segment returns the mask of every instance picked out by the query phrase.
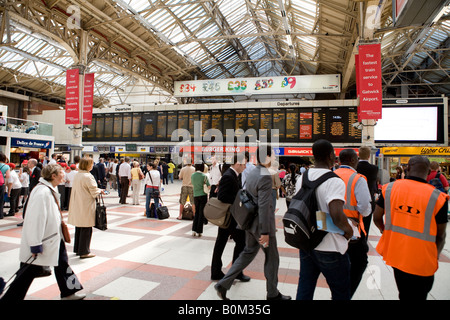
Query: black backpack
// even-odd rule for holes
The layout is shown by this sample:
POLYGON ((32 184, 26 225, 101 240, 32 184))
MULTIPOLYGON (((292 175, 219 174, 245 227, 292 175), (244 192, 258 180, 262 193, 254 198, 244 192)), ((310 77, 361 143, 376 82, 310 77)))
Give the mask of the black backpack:
POLYGON ((318 205, 315 192, 317 187, 330 178, 339 177, 333 172, 328 172, 316 180, 311 182, 308 178, 308 169, 302 176, 302 187, 292 199, 288 209, 283 218, 284 232, 286 243, 292 246, 306 251, 310 251, 316 247, 322 240, 327 233, 317 229, 316 212, 318 209, 318 205))

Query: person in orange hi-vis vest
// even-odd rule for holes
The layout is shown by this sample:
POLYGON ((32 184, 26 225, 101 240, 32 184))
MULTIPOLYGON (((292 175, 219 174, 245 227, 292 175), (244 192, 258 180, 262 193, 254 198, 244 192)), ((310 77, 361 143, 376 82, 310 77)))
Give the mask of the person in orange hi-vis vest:
POLYGON ((399 293, 399 300, 425 300, 433 285, 434 279, 434 274, 438 268, 438 258, 445 244, 448 203, 449 196, 427 183, 426 178, 430 171, 430 162, 426 156, 413 156, 408 163, 408 177, 382 186, 382 194, 377 203, 373 218, 375 224, 383 234, 376 248, 377 252, 383 256, 383 260, 394 269, 394 275, 399 293))
POLYGON ((344 212, 351 221, 358 225, 358 229, 360 236, 357 240, 350 240, 347 252, 351 263, 350 271, 351 291, 351 297, 354 294, 361 280, 368 263, 368 247, 366 239, 366 232, 362 218, 371 214, 371 198, 366 177, 356 172, 356 168, 358 163, 358 156, 354 149, 345 149, 340 152, 339 156, 340 168, 334 171, 345 183, 346 187, 346 191, 344 208, 344 212))

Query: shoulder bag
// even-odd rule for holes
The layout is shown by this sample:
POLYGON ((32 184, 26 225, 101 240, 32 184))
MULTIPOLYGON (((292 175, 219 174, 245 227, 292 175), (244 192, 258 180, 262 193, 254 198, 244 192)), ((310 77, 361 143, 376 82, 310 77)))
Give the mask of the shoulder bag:
POLYGON ((204 210, 204 215, 207 220, 213 224, 225 229, 229 227, 231 219, 230 206, 232 205, 221 201, 216 197, 211 197, 206 204, 204 210))
POLYGON ((159 200, 160 199, 163 205, 159 206, 156 210, 157 215, 158 219, 162 220, 165 219, 169 218, 170 216, 167 206, 165 206, 160 196, 159 200))
POLYGON ((231 208, 231 213, 236 221, 240 229, 245 230, 249 229, 251 226, 255 217, 258 213, 257 209, 257 205, 254 201, 251 194, 245 189, 240 189, 238 192, 234 202, 231 208))
MULTIPOLYGON (((64 240, 67 243, 71 243, 71 239, 67 224, 64 222, 63 217, 59 203, 53 190, 48 186, 47 186, 50 190, 58 207, 61 217, 61 227, 64 240)), ((43 183, 42 185, 44 185, 43 183)))

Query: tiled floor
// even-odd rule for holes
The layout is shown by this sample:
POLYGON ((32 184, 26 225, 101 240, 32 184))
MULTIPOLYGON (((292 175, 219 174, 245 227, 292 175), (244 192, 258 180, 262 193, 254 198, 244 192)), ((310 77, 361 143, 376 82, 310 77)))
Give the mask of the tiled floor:
MULTIPOLYGON (((179 208, 178 200, 181 186, 180 181, 165 186, 162 198, 169 209, 171 217, 166 220, 145 219, 144 214, 145 197, 141 196, 141 205, 118 205, 119 200, 115 191, 104 198, 108 208, 108 231, 94 230, 91 248, 92 252, 96 254, 95 258, 82 260, 75 256, 72 245, 67 245, 71 266, 81 281, 88 300, 217 300, 214 284, 210 279, 210 267, 213 248, 217 232, 217 226, 206 224, 202 238, 193 237, 191 233, 191 221, 177 220, 179 208)), ((359 300, 396 300, 398 295, 391 268, 386 266, 374 249, 380 236, 376 228, 371 228, 369 264, 354 299, 359 300)), ((295 297, 297 287, 299 268, 298 251, 285 244, 281 220, 286 208, 284 199, 279 199, 277 205, 277 233, 280 257, 279 282, 279 289, 282 293, 295 297)), ((7 279, 17 270, 21 230, 16 224, 22 220, 19 214, 14 217, 7 217, 0 221, 0 277, 7 279)), ((244 271, 253 279, 247 283, 235 282, 227 296, 234 300, 254 300, 265 299, 265 281, 263 273, 263 256, 260 251, 254 262, 244 271)), ((435 279, 434 285, 428 299, 446 300, 450 299, 450 242, 448 238, 435 279)), ((28 292, 26 299, 59 299, 59 292, 54 276, 36 279, 28 292)), ((324 279, 320 277, 315 294, 315 300, 330 300, 330 292, 324 279)), ((234 243, 231 239, 223 255, 224 271, 230 266, 234 243)), ((69 226, 73 236, 74 228, 69 226)))

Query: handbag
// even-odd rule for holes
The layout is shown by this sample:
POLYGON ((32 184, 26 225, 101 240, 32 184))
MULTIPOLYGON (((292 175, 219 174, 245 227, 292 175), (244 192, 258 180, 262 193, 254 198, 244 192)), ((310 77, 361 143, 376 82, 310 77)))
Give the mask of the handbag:
POLYGON ((231 217, 230 208, 231 204, 224 203, 216 197, 211 197, 208 201, 204 209, 204 215, 207 220, 213 224, 225 229, 229 227, 231 221, 231 217))
POLYGON ((193 220, 194 218, 194 214, 192 206, 190 203, 186 203, 184 207, 183 206, 182 215, 182 220, 193 220))
POLYGON ((254 201, 251 195, 248 191, 244 189, 240 189, 238 192, 234 202, 231 208, 231 213, 238 225, 240 229, 245 230, 249 229, 252 225, 253 221, 257 214, 257 205, 254 201))
MULTIPOLYGON (((170 216, 168 209, 166 206, 162 205, 163 206, 159 206, 156 210, 157 217, 161 220, 169 218, 170 216)), ((159 198, 161 201, 163 203, 162 199, 160 198, 159 198)))
MULTIPOLYGON (((61 216, 61 227, 63 238, 66 243, 71 243, 71 238, 67 224, 64 222, 63 217, 59 203, 59 202, 53 190, 48 186, 47 186, 50 190, 57 205, 61 216)), ((43 183, 42 185, 44 185, 43 183)))
POLYGON ((100 199, 96 198, 96 206, 95 219, 95 223, 94 227, 98 229, 103 231, 107 230, 107 221, 106 206, 104 205, 104 201, 101 192, 99 196, 100 199))
POLYGON ((209 193, 209 189, 207 184, 206 183, 208 178, 206 176, 203 184, 203 190, 206 195, 210 194, 209 193))

